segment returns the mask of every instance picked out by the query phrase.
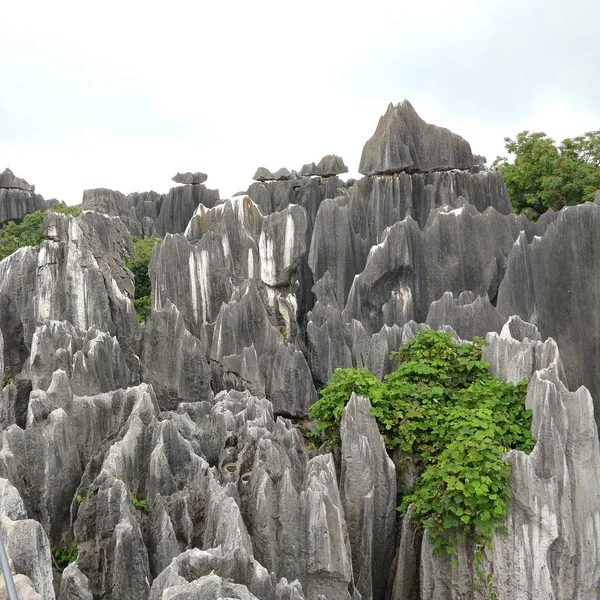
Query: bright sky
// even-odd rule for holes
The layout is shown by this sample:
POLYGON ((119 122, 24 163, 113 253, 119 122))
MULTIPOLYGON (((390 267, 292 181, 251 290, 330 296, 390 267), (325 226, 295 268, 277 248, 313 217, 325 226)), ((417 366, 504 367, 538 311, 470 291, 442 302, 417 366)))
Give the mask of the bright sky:
POLYGON ((388 105, 408 98, 425 121, 446 127, 468 139, 474 152, 487 156, 489 163, 504 150, 503 138, 525 129, 541 130, 558 140, 600 128, 600 4, 599 0, 428 0, 312 1, 203 1, 104 0, 98 3, 67 0, 5 0, 0 21, 0 170, 7 166, 34 185, 42 196, 79 204, 84 188, 105 187, 126 192, 153 190, 165 192, 174 185, 169 179, 179 170, 208 172, 207 186, 220 189, 222 198, 247 188, 257 167, 297 169, 330 153, 341 155, 352 172, 357 172, 361 151, 388 105))

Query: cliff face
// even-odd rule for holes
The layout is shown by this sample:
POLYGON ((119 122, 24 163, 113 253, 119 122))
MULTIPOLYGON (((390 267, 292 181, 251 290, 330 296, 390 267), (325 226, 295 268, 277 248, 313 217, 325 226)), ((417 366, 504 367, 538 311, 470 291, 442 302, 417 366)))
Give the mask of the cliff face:
MULTIPOLYGON (((386 451, 366 398, 353 396, 342 414, 339 449, 323 455, 308 449, 302 433, 317 389, 338 367, 365 366, 380 378, 390 370, 389 355, 425 327, 457 332, 458 337, 488 336, 484 355, 494 375, 506 381, 531 380, 527 397, 536 445, 531 455, 511 450, 511 509, 504 535, 496 535, 485 559, 498 600, 593 598, 600 580, 600 453, 593 400, 600 385, 594 363, 600 336, 597 239, 600 205, 571 207, 533 223, 513 214, 500 174, 475 168, 467 142, 447 130, 425 124, 408 104, 388 110, 365 149, 368 175, 357 182, 342 182, 343 160, 331 155, 298 171, 260 169, 248 191, 225 201, 203 186, 203 173, 176 175, 183 184, 162 197, 152 192, 125 196, 109 190, 86 190, 81 217, 48 213, 41 246, 22 249, 0 262, 0 368, 13 380, 1 390, 0 531, 23 589, 42 598, 332 600, 484 599, 488 591, 473 581, 473 547, 460 545, 457 563, 434 553, 426 533, 408 518, 396 522, 397 480, 402 474, 386 451), (146 324, 139 325, 133 305, 134 281, 123 260, 133 253, 132 235, 164 236, 151 261, 152 311, 146 324), (53 565, 49 548, 68 548, 77 539, 78 558, 62 571, 53 565), (398 156, 403 160, 378 166, 377 159, 398 156)), ((25 201, 20 214, 33 210, 25 201)))

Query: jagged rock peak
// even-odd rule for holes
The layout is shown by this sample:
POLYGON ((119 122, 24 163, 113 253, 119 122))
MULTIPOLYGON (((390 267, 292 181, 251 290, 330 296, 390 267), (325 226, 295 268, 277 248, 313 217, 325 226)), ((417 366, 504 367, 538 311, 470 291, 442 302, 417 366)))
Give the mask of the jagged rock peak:
POLYGON ((12 171, 7 167, 0 175, 0 188, 11 189, 18 189, 30 192, 35 192, 35 186, 28 183, 26 180, 16 177, 12 171))
POLYGON ((363 150, 359 168, 359 172, 365 175, 381 175, 402 172, 422 172, 457 169, 467 170, 473 167, 474 161, 469 143, 458 135, 445 128, 426 123, 418 114, 409 101, 405 100, 396 106, 390 104, 385 114, 380 119, 375 133, 367 142, 363 150))
POLYGON ((253 177, 253 180, 262 182, 267 181, 285 181, 290 180, 292 176, 289 170, 283 167, 278 170, 274 173, 268 169, 264 167, 259 167, 253 177))
POLYGON ((304 177, 316 176, 327 177, 349 172, 342 158, 336 155, 325 155, 318 164, 313 163, 305 164, 300 171, 300 175, 304 177))
POLYGON ((189 172, 181 173, 178 172, 172 179, 173 182, 184 184, 198 185, 204 183, 207 179, 207 174, 200 172, 193 173, 189 172))

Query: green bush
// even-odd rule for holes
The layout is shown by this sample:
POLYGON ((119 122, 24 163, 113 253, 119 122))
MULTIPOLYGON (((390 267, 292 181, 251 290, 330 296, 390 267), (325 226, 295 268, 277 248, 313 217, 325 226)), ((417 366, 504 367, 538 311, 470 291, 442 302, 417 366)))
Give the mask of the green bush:
POLYGON ((148 269, 155 245, 161 242, 160 238, 152 237, 146 237, 144 238, 135 238, 134 243, 135 253, 133 258, 129 258, 125 260, 126 266, 133 272, 135 285, 134 306, 138 314, 138 321, 145 322, 150 314, 151 306, 151 284, 148 269))
POLYGON ((353 391, 358 395, 370 398, 374 406, 381 400, 384 390, 384 385, 366 369, 360 368, 335 369, 330 381, 319 391, 319 398, 310 408, 310 418, 317 421, 316 432, 308 432, 307 436, 317 445, 325 443, 331 445, 339 440, 339 424, 343 410, 353 391))
POLYGON ((77 559, 78 553, 78 546, 77 541, 75 538, 70 546, 62 547, 59 548, 55 547, 51 547, 51 555, 57 567, 62 570, 77 559))
POLYGON ((332 443, 337 441, 335 430, 352 392, 371 398, 372 411, 388 449, 398 449, 412 458, 418 474, 415 486, 400 498, 399 511, 403 514, 412 503, 414 518, 426 528, 437 553, 456 553, 456 543, 470 537, 480 551, 476 557, 476 567, 480 564, 482 548, 491 541, 492 533, 501 526, 506 516, 510 497, 509 466, 503 455, 512 448, 530 452, 534 443, 530 435, 531 411, 525 408, 527 381, 516 384, 504 383, 491 376, 488 364, 481 360, 482 340, 461 344, 455 342, 450 335, 442 332, 424 330, 392 356, 402 360, 398 368, 381 383, 364 369, 337 369, 331 380, 320 392, 320 398, 311 408, 310 417, 320 421, 316 429, 332 443))
MULTIPOLYGON (((0 231, 0 261, 13 253, 21 247, 32 246, 38 246, 43 239, 44 212, 40 211, 36 211, 26 215, 18 225, 13 220, 4 225, 0 231)), ((81 208, 72 206, 55 205, 49 211, 63 214, 68 214, 76 217, 80 215, 82 211, 81 208)))
POLYGON ((44 214, 40 211, 36 211, 25 216, 19 225, 12 221, 4 225, 0 232, 0 261, 13 253, 21 247, 39 245, 43 239, 43 230, 44 214))

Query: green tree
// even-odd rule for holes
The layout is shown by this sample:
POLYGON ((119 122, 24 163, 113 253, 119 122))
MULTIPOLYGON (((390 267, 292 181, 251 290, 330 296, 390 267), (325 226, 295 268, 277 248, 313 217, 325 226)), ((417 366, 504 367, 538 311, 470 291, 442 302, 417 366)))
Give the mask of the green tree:
POLYGON ((506 157, 497 157, 491 168, 500 171, 504 178, 513 207, 517 213, 523 212, 528 216, 535 219, 548 209, 559 210, 563 207, 593 200, 596 192, 600 187, 600 130, 586 133, 581 136, 566 139, 558 146, 545 133, 524 131, 518 134, 515 139, 505 138, 506 149, 512 157, 512 162, 506 157))

